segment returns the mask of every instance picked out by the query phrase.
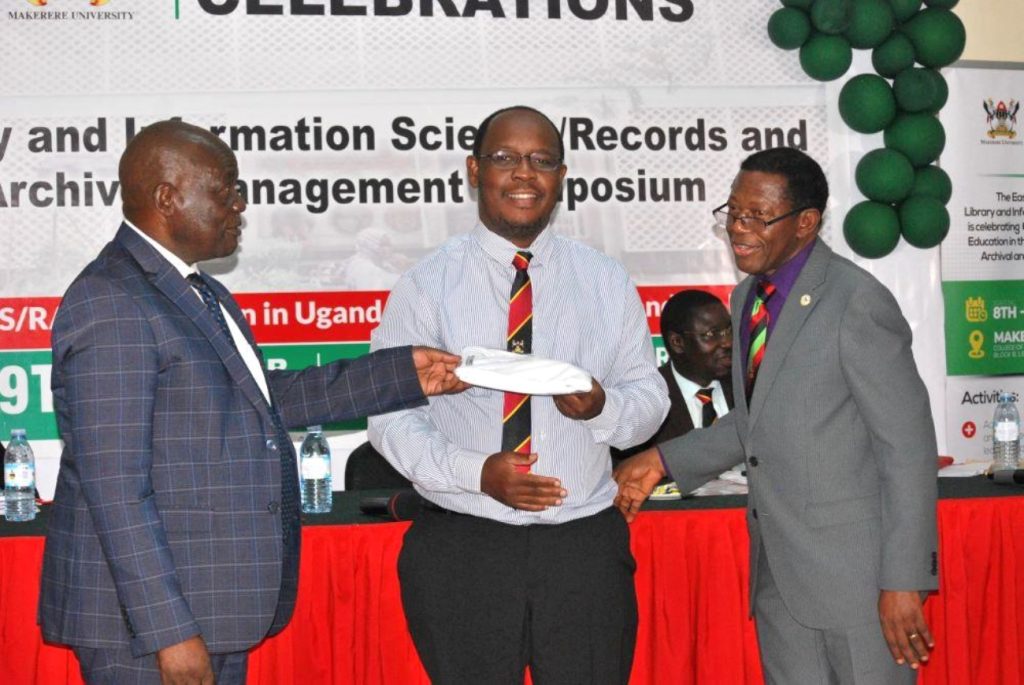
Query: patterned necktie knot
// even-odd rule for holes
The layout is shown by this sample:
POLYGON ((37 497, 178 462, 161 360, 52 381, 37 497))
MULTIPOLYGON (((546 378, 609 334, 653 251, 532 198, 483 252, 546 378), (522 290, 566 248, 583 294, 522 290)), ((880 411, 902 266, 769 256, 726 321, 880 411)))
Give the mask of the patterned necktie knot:
POLYGON ((533 255, 528 251, 517 251, 513 257, 512 262, 517 271, 525 271, 528 267, 533 255))
POLYGON ((705 428, 709 426, 717 420, 717 413, 713 403, 713 388, 702 388, 698 389, 695 395, 702 405, 702 427, 705 428))
POLYGON ((761 279, 763 280, 758 280, 756 296, 763 302, 767 302, 776 291, 775 285, 770 281, 761 279))
POLYGON ((218 297, 205 279, 198 273, 190 273, 186 277, 190 285, 198 292, 208 311, 223 333, 230 344, 234 347, 235 342, 223 313, 218 297))

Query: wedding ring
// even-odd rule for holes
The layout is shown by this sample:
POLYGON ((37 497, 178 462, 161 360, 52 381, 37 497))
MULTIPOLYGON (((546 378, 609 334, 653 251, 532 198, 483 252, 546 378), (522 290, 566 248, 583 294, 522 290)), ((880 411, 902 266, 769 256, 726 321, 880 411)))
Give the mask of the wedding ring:
POLYGON ((919 634, 915 632, 915 633, 908 634, 908 639, 912 639, 911 640, 919 637, 919 634))

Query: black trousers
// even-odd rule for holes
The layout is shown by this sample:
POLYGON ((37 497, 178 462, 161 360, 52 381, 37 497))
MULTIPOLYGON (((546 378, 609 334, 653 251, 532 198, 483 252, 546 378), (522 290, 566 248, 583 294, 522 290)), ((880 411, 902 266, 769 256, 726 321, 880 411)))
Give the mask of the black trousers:
POLYGON ((417 516, 404 539, 398 565, 402 599, 412 638, 427 672, 435 685, 521 685, 527 664, 535 685, 627 684, 636 640, 637 608, 633 576, 636 566, 629 547, 629 527, 615 508, 567 524, 515 526, 471 516, 427 509, 417 516))

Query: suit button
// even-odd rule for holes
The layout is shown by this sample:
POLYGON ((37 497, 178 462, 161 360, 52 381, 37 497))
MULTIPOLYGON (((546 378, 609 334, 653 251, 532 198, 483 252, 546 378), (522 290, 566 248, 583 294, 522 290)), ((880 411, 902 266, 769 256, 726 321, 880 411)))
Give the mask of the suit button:
POLYGON ((276 514, 279 510, 280 506, 277 501, 271 501, 267 506, 268 511, 273 514, 276 514))
POLYGON ((748 461, 749 465, 752 467, 757 467, 758 465, 758 460, 756 456, 751 456, 748 461))
POLYGON ((272 439, 268 439, 266 442, 266 447, 271 450, 274 451, 278 450, 276 442, 272 439))
POLYGON ((756 519, 758 518, 758 514, 756 508, 754 508, 751 510, 751 514, 754 519, 756 519))

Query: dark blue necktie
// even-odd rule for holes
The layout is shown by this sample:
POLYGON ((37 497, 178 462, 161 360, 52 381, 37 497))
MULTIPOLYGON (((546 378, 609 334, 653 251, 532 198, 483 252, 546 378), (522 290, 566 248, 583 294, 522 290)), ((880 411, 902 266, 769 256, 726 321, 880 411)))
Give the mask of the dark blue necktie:
POLYGON ((191 273, 186 277, 190 284, 198 293, 206 306, 207 309, 217 323, 229 342, 234 346, 234 341, 220 305, 219 300, 217 296, 201 274, 197 273, 191 273))

